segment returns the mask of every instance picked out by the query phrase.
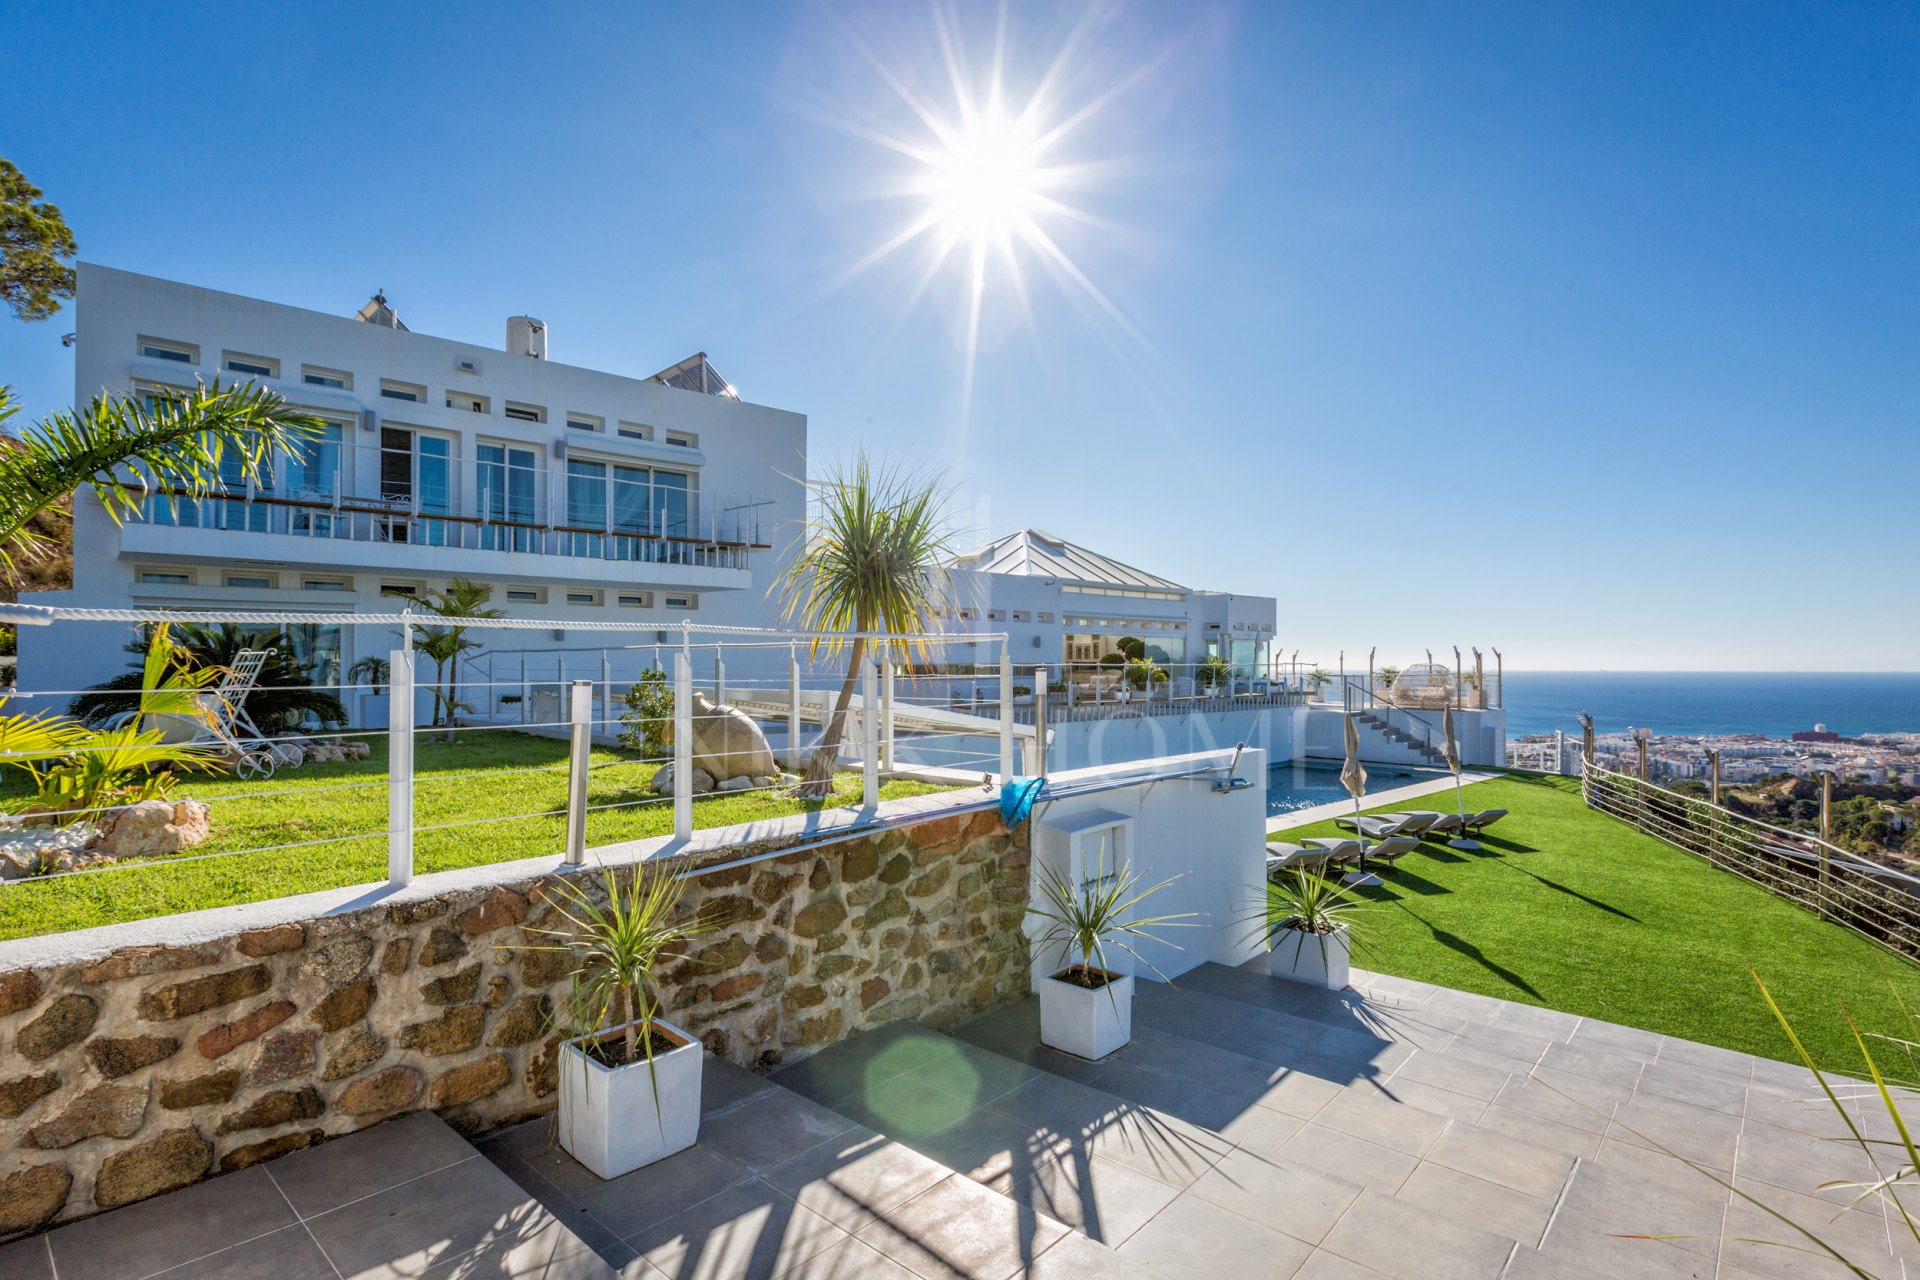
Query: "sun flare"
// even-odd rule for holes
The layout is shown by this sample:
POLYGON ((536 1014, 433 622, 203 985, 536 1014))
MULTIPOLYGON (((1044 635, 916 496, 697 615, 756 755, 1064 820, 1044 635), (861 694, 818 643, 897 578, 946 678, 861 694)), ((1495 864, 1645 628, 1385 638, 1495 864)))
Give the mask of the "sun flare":
POLYGON ((1015 122, 996 112, 971 119, 959 127, 944 132, 941 147, 924 152, 921 157, 928 168, 921 187, 929 200, 928 212, 947 240, 976 247, 1003 243, 1026 228, 1038 207, 1047 176, 1040 164, 1040 144, 1015 122))

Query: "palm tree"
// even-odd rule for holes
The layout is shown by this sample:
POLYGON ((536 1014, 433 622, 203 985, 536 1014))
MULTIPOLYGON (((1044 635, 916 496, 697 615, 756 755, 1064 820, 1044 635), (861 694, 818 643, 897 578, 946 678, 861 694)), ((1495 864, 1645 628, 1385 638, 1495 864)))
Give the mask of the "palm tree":
MULTIPOLYGON (((139 513, 145 497, 161 492, 187 499, 208 497, 234 481, 266 482, 275 455, 294 451, 323 432, 322 423, 290 410, 276 393, 247 384, 223 388, 218 382, 154 399, 151 404, 124 394, 101 395, 79 410, 58 412, 16 436, 17 447, 0 453, 0 567, 12 568, 17 558, 32 560, 48 551, 53 538, 33 521, 61 504, 77 489, 90 489, 117 522, 139 513)), ((0 386, 0 424, 19 412, 9 388, 0 386)))
MULTIPOLYGON (((433 727, 447 726, 447 741, 451 742, 454 714, 461 706, 457 699, 458 662, 462 655, 481 648, 479 642, 467 637, 468 627, 459 624, 422 626, 414 640, 414 647, 435 663, 433 727)), ((453 579, 444 590, 429 591, 422 602, 429 611, 444 618, 489 619, 506 616, 503 609, 486 607, 492 596, 492 587, 465 579, 453 579)))
POLYGON ((351 683, 358 684, 364 681, 371 685, 372 695, 379 696, 390 675, 390 665, 388 660, 372 656, 357 660, 348 671, 348 678, 351 683))
MULTIPOLYGON (((226 622, 215 625, 179 623, 173 625, 172 649, 186 669, 219 672, 235 665, 242 650, 271 649, 254 687, 241 701, 241 709, 265 734, 277 734, 290 730, 309 717, 333 726, 347 722, 347 711, 339 699, 327 690, 313 688, 309 672, 297 661, 293 640, 284 632, 267 632, 226 622)), ((92 687, 75 698, 68 710, 87 724, 97 726, 138 705, 154 636, 143 635, 124 646, 134 660, 133 669, 92 687)))
MULTIPOLYGON (((863 453, 824 479, 809 482, 815 512, 800 525, 800 548, 775 581, 773 591, 783 598, 783 619, 815 634, 811 654, 848 652, 847 676, 795 796, 815 800, 830 793, 850 701, 874 631, 913 636, 929 632, 936 624, 949 595, 943 565, 951 556, 947 487, 939 475, 921 475, 874 463, 863 453)), ((893 641, 904 658, 922 646, 912 641, 893 641)))

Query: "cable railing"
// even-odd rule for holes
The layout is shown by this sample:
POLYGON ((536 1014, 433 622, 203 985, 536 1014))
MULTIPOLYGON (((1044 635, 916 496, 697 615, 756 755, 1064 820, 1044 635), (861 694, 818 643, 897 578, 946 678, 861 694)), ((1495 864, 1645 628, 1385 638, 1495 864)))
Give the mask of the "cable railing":
POLYGON ((1589 806, 1804 907, 1909 959, 1920 959, 1920 877, 1886 866, 1812 835, 1775 826, 1587 761, 1582 774, 1582 795, 1589 806))

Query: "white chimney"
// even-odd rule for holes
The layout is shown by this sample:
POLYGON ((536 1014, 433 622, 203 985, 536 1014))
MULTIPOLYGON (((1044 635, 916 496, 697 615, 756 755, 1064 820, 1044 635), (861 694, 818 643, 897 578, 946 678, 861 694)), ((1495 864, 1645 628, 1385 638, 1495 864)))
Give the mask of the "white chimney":
POLYGON ((507 320, 506 349, 509 353, 540 359, 548 358, 548 336, 546 323, 536 318, 524 315, 511 317, 507 320))

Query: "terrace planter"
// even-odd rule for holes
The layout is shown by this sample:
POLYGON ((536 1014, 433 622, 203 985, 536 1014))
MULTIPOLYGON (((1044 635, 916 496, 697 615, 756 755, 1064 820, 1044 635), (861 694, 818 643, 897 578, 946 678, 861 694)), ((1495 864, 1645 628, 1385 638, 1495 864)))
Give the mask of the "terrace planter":
POLYGON ((1098 1060, 1126 1045, 1131 1040, 1131 1001, 1134 985, 1134 977, 1098 969, 1109 981, 1094 989, 1064 979, 1067 969, 1040 981, 1041 1040, 1046 1045, 1088 1060, 1098 1060))
POLYGON ((614 1178, 695 1145, 700 1117, 703 1045, 684 1031, 656 1019, 654 1029, 677 1046, 651 1059, 610 1068, 583 1050, 590 1039, 607 1040, 620 1036, 624 1027, 565 1042, 559 1068, 558 1135, 562 1147, 603 1180, 614 1178))
POLYGON ((1349 984, 1351 939, 1347 925, 1340 925, 1332 933, 1313 933, 1284 926, 1274 929, 1271 936, 1268 966, 1271 976, 1332 990, 1344 989, 1349 984))

